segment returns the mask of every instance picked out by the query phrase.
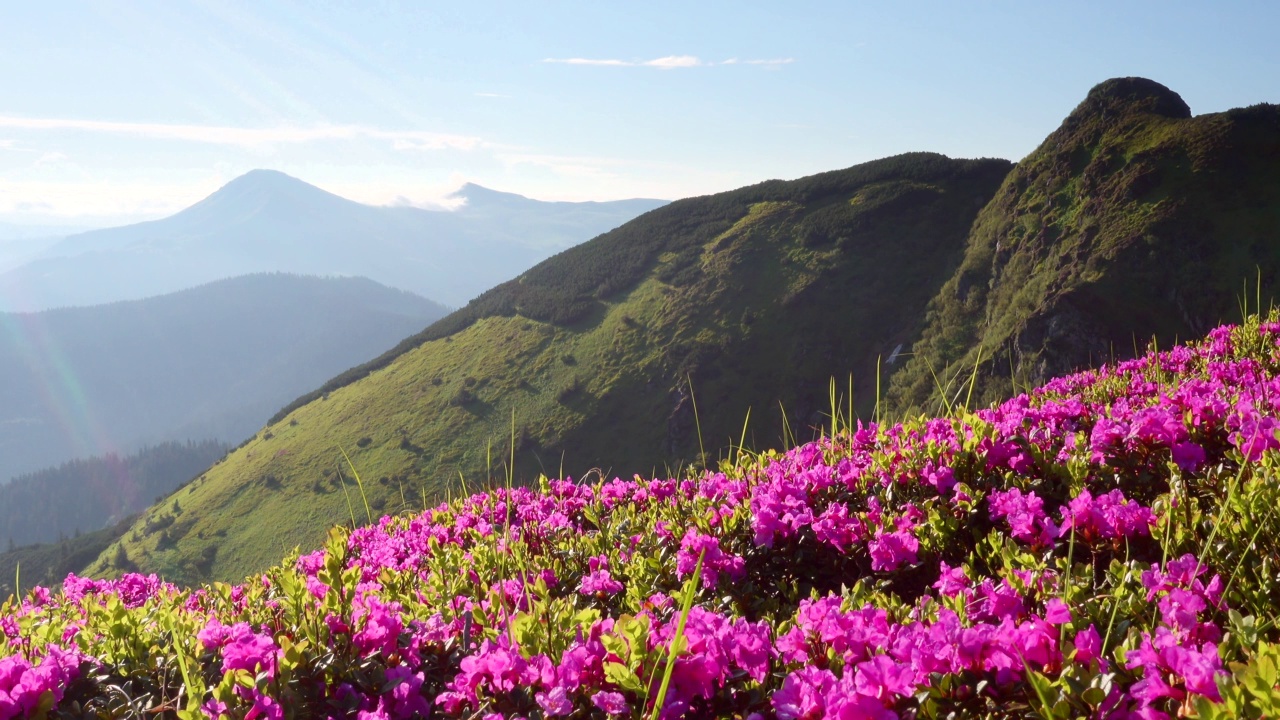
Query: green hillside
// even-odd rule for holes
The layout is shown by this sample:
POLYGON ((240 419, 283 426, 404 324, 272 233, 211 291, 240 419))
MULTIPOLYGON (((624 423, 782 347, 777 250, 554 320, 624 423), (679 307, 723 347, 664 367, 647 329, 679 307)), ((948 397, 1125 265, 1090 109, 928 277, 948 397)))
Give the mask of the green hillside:
POLYGON ((255 438, 140 518, 118 545, 107 549, 88 572, 111 575, 118 557, 174 580, 229 579, 266 567, 295 545, 318 546, 330 524, 433 503, 448 493, 504 474, 514 429, 516 481, 546 474, 581 476, 590 469, 624 477, 698 459, 700 442, 712 453, 740 437, 750 409, 748 437, 757 447, 781 444, 784 427, 806 440, 829 412, 828 379, 837 377, 844 396, 852 375, 857 403, 865 412, 874 403, 876 358, 915 338, 928 301, 960 263, 969 226, 1012 166, 1003 160, 953 160, 934 154, 909 154, 790 182, 772 181, 727 193, 675 202, 548 260, 512 282, 500 285, 368 366, 354 369, 280 415, 255 438), (368 512, 339 449, 345 449, 362 477, 368 512))
POLYGON ((881 377, 896 415, 942 403, 937 390, 955 391, 979 368, 973 403, 1008 395, 1016 387, 1105 359, 1130 355, 1154 334, 1162 347, 1236 316, 1242 280, 1269 285, 1280 266, 1280 109, 1267 105, 1194 118, 1177 94, 1151 81, 1129 78, 1103 82, 1037 150, 1015 168, 1001 160, 958 161, 932 154, 909 154, 790 182, 773 181, 723 194, 675 202, 538 265, 364 366, 352 369, 281 411, 254 439, 176 494, 181 518, 159 503, 87 570, 95 575, 119 572, 115 558, 176 580, 234 579, 267 566, 285 550, 318 546, 328 524, 433 504, 443 496, 504 478, 512 456, 516 483, 536 476, 660 474, 708 455, 707 464, 745 435, 748 446, 769 447, 807 438, 830 418, 832 400, 866 418, 874 409, 881 377), (364 480, 358 489, 341 448, 364 480))
POLYGON ((1154 336, 1161 347, 1199 336, 1218 323, 1239 318, 1243 283, 1247 280, 1249 305, 1274 297, 1280 262, 1280 106, 1262 105, 1193 117, 1185 101, 1166 87, 1142 78, 1123 78, 1100 83, 1045 142, 1017 166, 975 222, 962 265, 931 304, 927 328, 905 370, 894 377, 889 400, 897 412, 940 407, 938 388, 965 389, 981 357, 974 403, 1008 396, 1014 384, 1031 387, 1050 377, 1116 357, 1130 357, 1154 336))

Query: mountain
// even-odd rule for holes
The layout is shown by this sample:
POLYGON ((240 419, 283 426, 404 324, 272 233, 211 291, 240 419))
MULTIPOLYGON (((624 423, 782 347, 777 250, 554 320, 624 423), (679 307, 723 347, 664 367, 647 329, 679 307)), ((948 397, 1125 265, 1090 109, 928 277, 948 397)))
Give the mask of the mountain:
MULTIPOLYGON (((1149 337, 1187 339, 1236 314, 1237 287, 1259 276, 1268 284, 1280 268, 1280 166, 1276 153, 1280 108, 1265 105, 1195 118, 1177 95, 1150 80, 1118 79, 1101 84, 1034 153, 1016 166, 1001 160, 954 160, 931 154, 909 154, 789 182, 773 181, 718 195, 678 201, 558 255, 503 283, 371 363, 351 369, 285 407, 258 436, 172 496, 184 507, 183 526, 160 547, 152 528, 169 521, 164 503, 144 513, 128 535, 87 570, 110 574, 113 551, 172 579, 236 578, 267 566, 285 549, 317 547, 328 524, 426 504, 467 488, 546 475, 605 476, 674 472, 683 463, 712 463, 728 445, 767 447, 809 437, 836 412, 867 417, 922 408, 940 387, 952 398, 977 365, 974 401, 1006 395, 1040 374, 1130 354, 1149 337)), ((1265 287, 1250 304, 1273 297, 1265 287)))
POLYGON ((124 457, 113 453, 98 457, 79 459, 16 478, 0 486, 0 542, 19 545, 52 542, 95 531, 140 511, 184 482, 191 479, 225 454, 230 447, 214 440, 195 443, 164 442, 124 457))
POLYGON ((164 296, 86 308, 68 308, 29 314, 0 314, 0 481, 78 458, 132 450, 168 440, 207 438, 236 443, 248 436, 282 404, 346 367, 377 356, 405 335, 421 330, 446 312, 439 304, 359 278, 325 279, 283 275, 255 275, 226 280, 164 296))
POLYGON ((279 172, 258 169, 241 176, 193 206, 165 219, 73 235, 45 250, 39 258, 0 274, 0 309, 27 311, 66 306, 82 306, 167 293, 225 278, 253 273, 278 272, 323 276, 361 276, 457 307, 494 284, 510 279, 551 254, 581 242, 664 203, 653 199, 598 203, 541 202, 472 185, 463 186, 452 198, 462 204, 457 211, 434 211, 411 207, 376 207, 349 201, 279 172))
POLYGON ((1276 296, 1280 264, 1280 106, 1262 105, 1193 117, 1183 98, 1161 84, 1141 78, 1120 78, 1101 83, 1032 154, 1020 162, 976 220, 961 264, 930 306, 928 325, 904 371, 892 379, 890 405, 901 413, 941 406, 938 389, 949 388, 952 402, 977 372, 972 402, 981 404, 1009 395, 1012 386, 1029 387, 1076 368, 1131 356, 1154 337, 1161 348, 1202 334, 1222 321, 1238 318, 1245 283, 1249 305, 1276 296))
POLYGON ((76 225, 61 225, 23 224, 0 221, 0 243, 5 243, 16 240, 36 240, 52 238, 61 238, 74 234, 81 233, 94 229, 90 226, 76 225))
POLYGON ((75 226, 28 225, 0 222, 0 274, 13 269, 40 257, 68 235, 84 232, 91 228, 75 226))
POLYGON ((827 379, 856 377, 858 401, 868 409, 874 398, 876 357, 914 339, 928 301, 959 264, 970 225, 1012 167, 1004 160, 957 160, 919 152, 789 182, 773 181, 718 195, 677 201, 547 260, 515 279, 498 286, 373 362, 343 374, 287 408, 252 440, 142 516, 92 571, 108 572, 118 547, 141 568, 173 579, 232 578, 266 565, 295 546, 314 547, 332 523, 435 501, 450 492, 502 476, 515 439, 515 481, 564 472, 579 477, 588 472, 626 476, 700 459, 699 436, 711 453, 740 436, 749 410, 748 438, 758 447, 782 441, 784 423, 778 407, 786 406, 792 434, 808 436, 830 408, 827 379), (184 509, 179 520, 169 510, 175 501, 184 509), (155 528, 170 524, 164 541, 155 528))

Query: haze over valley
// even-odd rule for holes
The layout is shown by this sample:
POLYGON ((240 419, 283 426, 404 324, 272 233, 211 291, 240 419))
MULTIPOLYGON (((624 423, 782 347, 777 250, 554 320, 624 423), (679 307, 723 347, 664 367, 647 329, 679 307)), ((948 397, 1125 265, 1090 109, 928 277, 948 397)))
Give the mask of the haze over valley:
POLYGON ((143 223, 74 234, 52 243, 27 243, 28 258, 0 274, 0 308, 12 312, 29 312, 67 306, 87 306, 164 294, 229 277, 255 273, 280 272, 319 276, 359 276, 454 307, 543 259, 663 204, 655 200, 630 200, 601 203, 541 202, 468 184, 448 196, 458 206, 453 210, 427 210, 415 207, 375 207, 346 200, 277 171, 255 170, 235 179, 210 196, 173 216, 143 223))

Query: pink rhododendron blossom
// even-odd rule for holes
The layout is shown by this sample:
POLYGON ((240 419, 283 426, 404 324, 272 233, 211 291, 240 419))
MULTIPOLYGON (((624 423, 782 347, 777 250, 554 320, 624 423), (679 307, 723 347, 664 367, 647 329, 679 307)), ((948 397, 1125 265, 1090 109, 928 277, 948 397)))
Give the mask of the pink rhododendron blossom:
POLYGON ((1059 530, 1045 513, 1043 500, 1033 492, 1024 494, 1016 487, 1004 492, 994 491, 988 495, 988 503, 992 519, 1004 518, 1009 524, 1012 536, 1021 541, 1041 546, 1051 545, 1059 530))
POLYGON ((869 549, 872 561, 872 570, 890 572, 896 570, 904 564, 914 564, 917 559, 917 552, 919 548, 919 542, 910 532, 900 531, 889 533, 879 531, 869 544, 869 549))
POLYGON ((591 699, 593 704, 602 711, 611 716, 623 716, 630 713, 630 707, 622 693, 601 691, 594 694, 591 699))
POLYGON ((613 578, 608 568, 608 557, 602 555, 589 558, 589 572, 581 580, 578 590, 582 595, 612 595, 620 592, 624 589, 624 585, 613 578))
POLYGON ((270 636, 253 631, 247 623, 239 623, 230 628, 229 638, 221 647, 223 662, 223 671, 244 670, 254 674, 261 672, 274 677, 280 650, 270 636))
POLYGON ((1070 623, 1072 619, 1071 613, 1069 608, 1065 602, 1058 598, 1052 598, 1047 602, 1044 617, 1045 622, 1052 625, 1060 625, 1070 623))
POLYGON ((742 579, 745 569, 743 558, 724 552, 720 546, 719 539, 710 535, 703 534, 690 527, 685 534, 676 557, 676 577, 684 577, 693 573, 701 558, 701 583, 705 589, 715 587, 722 572, 731 581, 742 579))
POLYGON ((1087 665, 1101 659, 1102 640, 1095 626, 1091 624, 1088 628, 1076 634, 1074 641, 1076 653, 1075 660, 1080 663, 1087 665))
POLYGON ((951 567, 943 560, 940 564, 940 575, 938 580, 931 586, 943 596, 948 597, 954 597, 969 588, 971 583, 966 575, 963 567, 951 567))

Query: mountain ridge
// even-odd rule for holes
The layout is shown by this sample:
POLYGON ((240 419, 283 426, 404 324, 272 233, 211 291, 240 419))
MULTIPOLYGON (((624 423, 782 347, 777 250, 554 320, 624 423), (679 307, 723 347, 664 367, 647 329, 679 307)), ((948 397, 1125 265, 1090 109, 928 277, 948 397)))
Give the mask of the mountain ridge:
POLYGON ((1260 280, 1268 287, 1255 289, 1257 296, 1275 296, 1280 266, 1280 106, 1262 105, 1196 116, 1174 91, 1147 79, 1121 78, 1101 83, 1012 173, 976 222, 963 263, 931 305, 929 324, 902 373, 890 385, 889 406, 899 412, 941 408, 938 383, 959 389, 981 362, 973 397, 982 404, 1008 395, 1010 381, 1024 387, 1105 359, 1132 356, 1153 337, 1163 347, 1199 335, 1236 314, 1241 283, 1260 280))
POLYGON ((548 203, 475 187, 468 191, 481 201, 477 207, 446 211, 404 206, 372 206, 351 201, 275 170, 257 170, 238 177, 204 199, 168 217, 127 226, 90 231, 66 237, 31 260, 0 274, 0 310, 29 311, 62 306, 86 306, 163 294, 228 277, 261 272, 361 276, 457 307, 484 289, 516 275, 557 250, 579 243, 664 203, 660 201, 633 200, 604 203, 548 203))
POLYGON ((0 371, 7 380, 0 388, 0 481, 72 459, 166 441, 210 437, 237 444, 287 398, 345 366, 358 362, 444 314, 445 309, 427 300, 362 279, 259 275, 218 281, 168 295, 86 308, 59 308, 38 313, 0 314, 0 371))

